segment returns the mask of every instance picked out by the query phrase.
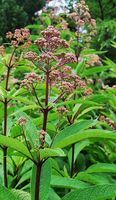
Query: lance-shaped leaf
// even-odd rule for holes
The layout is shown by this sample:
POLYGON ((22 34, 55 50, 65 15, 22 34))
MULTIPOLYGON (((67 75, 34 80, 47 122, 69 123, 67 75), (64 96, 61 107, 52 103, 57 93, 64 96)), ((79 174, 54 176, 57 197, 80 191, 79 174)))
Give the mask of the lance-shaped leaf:
POLYGON ((57 147, 62 148, 72 144, 80 141, 83 140, 90 138, 95 138, 112 139, 116 139, 116 134, 112 131, 103 130, 99 129, 91 129, 80 131, 75 132, 74 130, 69 127, 70 128, 67 128, 60 132, 55 138, 53 145, 53 147, 57 147))
POLYGON ((43 148, 45 149, 40 149, 40 158, 42 161, 43 158, 54 157, 58 157, 56 156, 60 157, 64 157, 65 155, 64 151, 62 149, 58 148, 53 148, 55 149, 51 148, 43 148))
POLYGON ((31 159, 32 159, 32 158, 26 146, 21 142, 16 139, 9 137, 5 137, 7 136, 0 135, 0 145, 6 146, 15 150, 21 153, 27 157, 31 159))
POLYGON ((62 200, 104 200, 109 199, 115 197, 116 197, 116 184, 105 184, 107 185, 94 186, 82 189, 78 189, 74 191, 69 193, 62 198, 62 200))

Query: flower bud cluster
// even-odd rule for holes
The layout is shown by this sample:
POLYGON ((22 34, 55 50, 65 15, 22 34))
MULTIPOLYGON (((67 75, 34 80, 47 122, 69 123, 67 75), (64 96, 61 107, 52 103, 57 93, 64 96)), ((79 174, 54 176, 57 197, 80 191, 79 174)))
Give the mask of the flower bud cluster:
POLYGON ((25 53, 23 56, 24 59, 28 59, 30 61, 36 61, 38 56, 35 52, 30 51, 30 52, 25 53))
POLYGON ((68 111, 63 105, 62 107, 58 107, 57 110, 60 114, 63 114, 68 112, 68 111))
POLYGON ((40 68, 44 70, 42 71, 46 71, 47 69, 60 67, 68 63, 72 63, 77 62, 77 60, 75 54, 71 53, 60 53, 60 54, 55 51, 59 48, 67 48, 69 47, 68 42, 60 38, 60 33, 57 28, 55 28, 52 26, 47 26, 49 27, 40 33, 43 35, 43 38, 39 38, 35 41, 35 45, 41 50, 41 54, 39 55, 37 55, 36 53, 30 52, 28 52, 22 56, 32 62, 36 61, 36 64, 38 61, 38 65, 42 67, 40 68), (53 61, 55 61, 54 63, 53 65, 53 61), (52 66, 55 65, 54 67, 52 66))
POLYGON ((87 61, 86 64, 86 68, 89 68, 94 66, 98 66, 102 65, 102 64, 101 60, 99 56, 95 54, 88 54, 86 57, 87 61))
POLYGON ((37 83, 40 79, 41 81, 41 77, 39 77, 39 75, 33 72, 30 73, 28 73, 25 77, 23 81, 22 79, 21 86, 21 87, 30 88, 31 85, 32 87, 32 84, 37 83))
POLYGON ((67 54, 63 54, 59 55, 62 57, 60 59, 59 57, 58 66, 62 66, 69 63, 76 63, 77 61, 76 55, 72 53, 65 53, 67 54))
POLYGON ((69 94, 73 92, 76 88, 85 88, 86 86, 85 80, 84 82, 80 77, 73 73, 71 68, 70 66, 66 66, 62 69, 53 70, 50 72, 50 76, 51 84, 57 87, 61 90, 62 93, 67 93, 69 94))
POLYGON ((90 88, 86 89, 84 92, 84 96, 88 96, 92 94, 93 94, 93 90, 90 88))
POLYGON ((52 26, 48 26, 48 28, 40 33, 42 34, 44 38, 38 38, 35 42, 35 43, 39 49, 41 49, 49 51, 53 51, 57 49, 58 48, 68 48, 69 46, 67 42, 67 41, 64 40, 60 38, 60 32, 57 30, 59 29, 57 29, 52 26))
POLYGON ((29 29, 25 28, 20 28, 22 29, 16 29, 14 33, 10 32, 11 31, 7 32, 6 37, 7 38, 11 41, 11 43, 16 49, 18 46, 19 45, 24 45, 24 47, 26 47, 31 44, 30 38, 30 34, 29 29))
POLYGON ((98 119, 101 121, 105 122, 114 130, 116 130, 116 123, 111 120, 105 116, 102 116, 98 119))
POLYGON ((79 4, 78 2, 75 8, 75 12, 74 12, 70 14, 69 15, 70 18, 75 22, 77 31, 76 30, 76 35, 78 39, 83 39, 83 40, 86 44, 90 43, 91 39, 92 39, 92 37, 96 35, 96 22, 93 18, 92 20, 89 9, 85 2, 85 0, 81 0, 79 4), (85 35, 83 31, 85 26, 86 28, 87 26, 86 30, 88 30, 88 34, 86 31, 85 35))
POLYGON ((44 53, 43 51, 43 55, 42 53, 39 58, 40 61, 45 63, 48 64, 50 60, 57 60, 56 56, 53 56, 55 55, 51 52, 49 51, 44 53))
POLYGON ((21 117, 20 117, 17 122, 19 126, 24 126, 25 125, 27 120, 25 119, 27 118, 21 117))
POLYGON ((40 148, 44 148, 45 138, 46 132, 44 130, 40 130, 39 132, 40 144, 41 142, 40 148))

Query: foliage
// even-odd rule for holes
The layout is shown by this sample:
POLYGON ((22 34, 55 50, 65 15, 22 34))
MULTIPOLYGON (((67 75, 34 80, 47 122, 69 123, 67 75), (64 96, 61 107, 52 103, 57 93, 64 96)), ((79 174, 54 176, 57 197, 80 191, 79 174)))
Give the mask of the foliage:
MULTIPOLYGON (((116 65, 110 58, 100 59, 104 52, 89 48, 93 39, 88 40, 93 31, 95 32, 95 22, 92 18, 83 0, 80 5, 82 10, 86 10, 86 14, 82 22, 81 12, 78 17, 77 9, 73 16, 69 15, 67 19, 63 16, 55 16, 50 12, 46 12, 41 15, 37 24, 29 25, 25 28, 17 29, 13 32, 8 32, 6 36, 9 41, 8 47, 0 46, 0 149, 0 199, 16 199, 20 200, 24 199, 41 200, 74 200, 78 199, 95 200, 114 200, 116 197, 116 132, 116 117, 115 113, 116 101, 116 86, 106 81, 116 78, 116 65), (76 34, 67 24, 71 18, 76 34), (27 28, 31 28, 31 34, 27 28)), ((113 41, 111 45, 115 48, 116 44, 113 41)))

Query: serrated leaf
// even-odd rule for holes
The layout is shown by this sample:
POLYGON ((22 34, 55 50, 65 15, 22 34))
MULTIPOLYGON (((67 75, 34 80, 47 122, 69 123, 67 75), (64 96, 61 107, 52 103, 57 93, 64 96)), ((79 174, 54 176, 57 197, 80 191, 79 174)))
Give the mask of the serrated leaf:
POLYGON ((30 194, 26 192, 19 190, 21 191, 17 190, 13 190, 15 189, 11 190, 6 188, 0 185, 0 200, 25 200, 23 199, 27 200, 31 200, 30 195, 30 194))
POLYGON ((69 193, 62 198, 62 200, 104 200, 109 199, 115 197, 116 197, 116 184, 106 184, 108 185, 93 186, 88 188, 82 189, 78 189, 75 191, 69 193))

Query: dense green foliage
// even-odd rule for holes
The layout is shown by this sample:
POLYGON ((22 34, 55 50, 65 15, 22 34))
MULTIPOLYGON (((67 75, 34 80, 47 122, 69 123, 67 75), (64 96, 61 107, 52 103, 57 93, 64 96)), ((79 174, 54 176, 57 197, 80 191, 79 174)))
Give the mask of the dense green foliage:
MULTIPOLYGON (((50 11, 43 12, 37 19, 35 24, 27 25, 25 29, 20 29, 7 33, 7 37, 8 43, 0 46, 0 172, 0 200, 93 200, 115 200, 116 196, 116 115, 115 111, 116 105, 116 85, 114 84, 116 77, 116 63, 106 56, 106 52, 100 49, 106 50, 106 43, 100 48, 96 43, 97 50, 93 48, 94 39, 98 37, 103 42, 104 27, 106 26, 106 22, 104 21, 103 31, 96 36, 96 23, 91 17, 90 13, 86 12, 88 8, 86 7, 85 2, 81 0, 81 8, 85 13, 84 17, 82 11, 78 16, 79 6, 75 9, 75 13, 56 15, 50 11)), ((106 42, 116 50, 116 44, 113 40, 113 34, 112 39, 106 42)), ((19 1, 24 7, 16 7, 19 9, 28 9, 25 5, 25 1, 19 1)), ((106 16, 109 11, 104 10, 106 16)), ((98 18, 101 16, 98 11, 98 18)), ((89 3, 90 8, 93 3, 89 3)), ((94 9, 99 9, 95 5, 94 9)))

